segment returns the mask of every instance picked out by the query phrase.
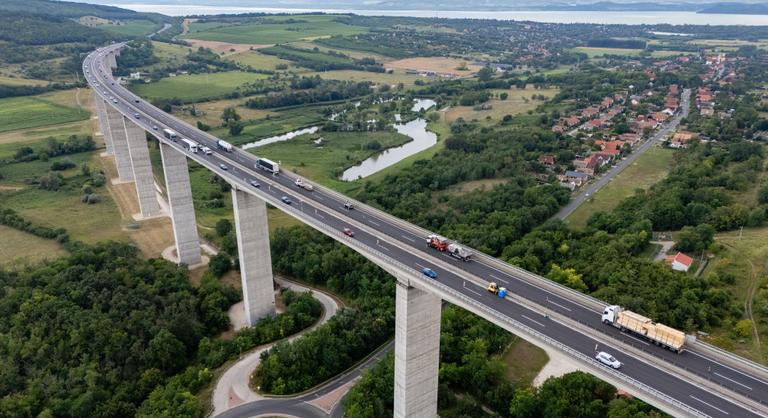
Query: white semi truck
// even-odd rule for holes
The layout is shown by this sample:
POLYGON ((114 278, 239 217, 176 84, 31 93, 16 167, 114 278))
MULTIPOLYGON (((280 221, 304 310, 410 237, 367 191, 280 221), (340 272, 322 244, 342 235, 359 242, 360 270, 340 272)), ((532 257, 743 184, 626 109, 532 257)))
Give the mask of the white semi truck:
POLYGON ((217 146, 222 149, 228 152, 232 152, 233 148, 233 145, 225 141, 219 139, 218 141, 217 139, 217 146))
POLYGON ((619 306, 615 305, 610 305, 603 310, 602 321, 619 329, 624 332, 630 332, 643 338, 655 344, 666 348, 678 353, 682 351, 686 338, 685 333, 665 325, 657 323, 646 317, 631 311, 625 310, 619 306))

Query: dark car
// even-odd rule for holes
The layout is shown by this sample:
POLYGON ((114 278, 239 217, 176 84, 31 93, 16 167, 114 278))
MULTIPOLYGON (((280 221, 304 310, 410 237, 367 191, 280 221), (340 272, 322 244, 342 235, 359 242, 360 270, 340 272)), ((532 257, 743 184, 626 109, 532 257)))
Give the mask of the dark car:
POLYGON ((252 180, 250 183, 252 186, 257 188, 260 187, 260 183, 255 180, 252 180))
POLYGON ((282 196, 281 199, 283 202, 290 205, 292 202, 292 200, 287 196, 282 196))
POLYGON ((350 237, 354 237, 354 232, 349 228, 343 228, 343 233, 348 236, 350 237))
POLYGON ((220 168, 223 170, 228 170, 228 166, 222 163, 221 165, 220 163, 220 168))

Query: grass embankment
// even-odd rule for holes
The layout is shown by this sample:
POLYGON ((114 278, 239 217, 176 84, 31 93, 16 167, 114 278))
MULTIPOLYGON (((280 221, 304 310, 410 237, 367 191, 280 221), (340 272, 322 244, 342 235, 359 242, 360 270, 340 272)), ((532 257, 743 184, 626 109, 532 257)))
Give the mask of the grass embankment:
POLYGON ((596 193, 566 218, 567 222, 573 226, 579 228, 586 226, 587 221, 592 214, 599 211, 610 211, 620 203, 623 199, 632 195, 638 187, 644 189, 665 178, 672 166, 674 151, 657 146, 653 146, 641 156, 631 165, 619 174, 608 184, 596 193))
POLYGON ((131 90, 138 95, 150 100, 157 99, 170 99, 175 97, 185 101, 198 101, 209 98, 219 98, 233 92, 239 87, 247 83, 265 79, 268 75, 233 71, 204 74, 181 75, 174 77, 170 77, 148 84, 140 84, 132 86, 131 90))
POLYGON ((276 56, 264 54, 254 50, 255 51, 245 51, 236 53, 228 56, 227 59, 245 65, 249 65, 255 69, 262 70, 275 71, 277 66, 282 65, 290 66, 294 64, 291 61, 285 60, 276 56))
POLYGON ((238 25, 223 25, 219 22, 203 23, 191 23, 189 31, 183 38, 244 44, 273 44, 312 39, 337 35, 351 35, 366 32, 366 28, 346 24, 336 21, 344 16, 336 15, 292 15, 270 17, 267 22, 272 21, 276 23, 258 23, 238 25), (277 23, 291 18, 295 23, 277 23))
POLYGON ((503 359, 507 366, 506 376, 509 381, 513 382, 519 387, 526 387, 531 386, 534 380, 549 360, 547 353, 540 348, 528 342, 517 336, 513 336, 513 341, 503 355, 503 359))
POLYGON ((11 86, 44 86, 50 83, 49 81, 36 79, 29 79, 25 78, 17 77, 4 76, 0 75, 0 85, 11 86))
POLYGON ((390 73, 379 73, 351 70, 337 70, 333 71, 310 73, 306 76, 313 76, 317 75, 323 79, 334 80, 354 81, 355 82, 370 81, 377 84, 384 85, 396 85, 400 83, 407 87, 413 86, 417 80, 429 81, 429 78, 414 74, 407 74, 402 70, 396 70, 390 73))
POLYGON ((768 228, 745 228, 743 232, 733 231, 716 234, 716 242, 722 246, 722 250, 709 263, 702 276, 707 279, 729 275, 734 279, 733 283, 726 284, 726 289, 732 294, 740 309, 745 310, 742 319, 752 321, 745 329, 748 335, 741 335, 733 323, 726 323, 719 329, 715 330, 707 340, 737 354, 765 364, 768 362, 768 228))
POLYGON ((17 97, 0 99, 0 132, 4 132, 60 124, 88 119, 90 115, 87 111, 81 109, 64 106, 39 96, 33 96, 29 97, 17 97))

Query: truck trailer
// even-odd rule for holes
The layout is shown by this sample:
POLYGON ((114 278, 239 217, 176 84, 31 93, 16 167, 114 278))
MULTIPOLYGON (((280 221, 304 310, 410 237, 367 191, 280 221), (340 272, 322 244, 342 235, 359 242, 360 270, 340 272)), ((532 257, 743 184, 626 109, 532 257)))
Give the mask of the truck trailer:
POLYGON ((465 262, 470 261, 473 253, 455 243, 448 244, 447 250, 450 255, 465 262))
POLYGON ((175 131, 168 129, 163 129, 163 133, 165 137, 165 138, 170 139, 174 141, 176 141, 177 137, 177 133, 175 131))
POLYGON ((219 139, 218 141, 217 139, 217 146, 222 149, 228 152, 232 152, 233 148, 233 145, 225 141, 219 139))
POLYGON ((685 333, 662 324, 657 323, 650 319, 634 312, 622 309, 620 306, 614 305, 606 307, 603 312, 602 321, 606 324, 614 326, 624 332, 630 332, 643 338, 655 344, 666 348, 678 353, 682 352, 685 341, 685 333))

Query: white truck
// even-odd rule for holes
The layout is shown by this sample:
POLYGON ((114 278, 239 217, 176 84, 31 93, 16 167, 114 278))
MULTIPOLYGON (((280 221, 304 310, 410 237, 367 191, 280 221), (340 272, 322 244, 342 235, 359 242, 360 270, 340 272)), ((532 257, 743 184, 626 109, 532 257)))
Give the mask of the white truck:
POLYGON ((313 191, 314 189, 313 185, 310 183, 305 181, 298 177, 295 181, 295 185, 299 187, 303 188, 308 191, 313 191))
POLYGON ((222 149, 223 149, 228 152, 232 152, 233 148, 233 145, 227 142, 220 139, 218 140, 217 141, 217 146, 222 149))
POLYGON ((448 254, 455 258, 459 259, 465 262, 471 261, 472 252, 454 243, 448 244, 447 250, 448 254))
POLYGON ((630 332, 643 338, 655 344, 678 353, 682 352, 686 337, 685 333, 662 324, 657 323, 650 319, 641 315, 622 308, 616 305, 610 305, 605 308, 603 312, 602 319, 603 323, 611 325, 619 329, 624 332, 630 332))

